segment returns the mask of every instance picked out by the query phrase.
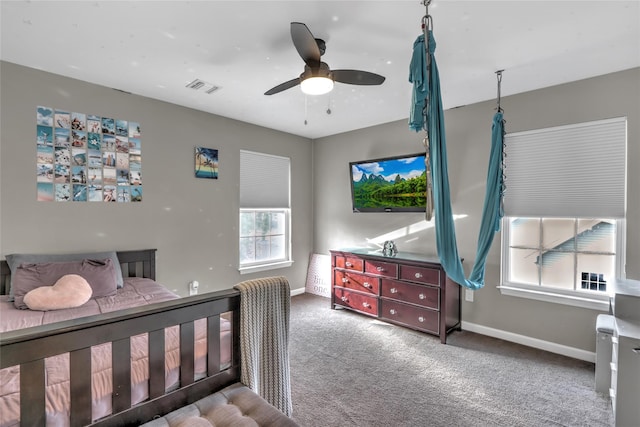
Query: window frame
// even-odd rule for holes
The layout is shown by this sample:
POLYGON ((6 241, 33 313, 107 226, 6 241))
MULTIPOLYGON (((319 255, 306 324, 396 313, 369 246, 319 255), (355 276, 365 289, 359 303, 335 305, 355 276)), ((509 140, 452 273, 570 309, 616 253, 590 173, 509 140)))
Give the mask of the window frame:
POLYGON ((244 274, 288 267, 293 264, 291 233, 292 214, 291 203, 291 157, 240 149, 239 186, 238 237, 237 263, 240 274, 244 274), (241 245, 241 231, 240 222, 242 213, 247 211, 258 212, 284 212, 285 216, 284 244, 285 253, 284 258, 256 261, 242 264, 240 255, 241 245))
POLYGON ((500 280, 498 287, 503 294, 606 311, 610 309, 610 296, 614 290, 609 286, 606 294, 601 294, 543 286, 539 280, 538 285, 509 282, 509 273, 511 266, 510 251, 510 221, 514 218, 550 218, 579 219, 608 218, 616 220, 615 269, 615 279, 625 279, 626 245, 626 217, 628 118, 622 116, 565 125, 523 131, 505 134, 505 158, 506 188, 503 203, 500 280), (609 148, 605 151, 601 150, 603 145, 609 148), (593 164, 597 164, 598 168, 589 168, 593 164))
MULTIPOLYGON (((243 212, 280 213, 284 213, 285 219, 284 234, 285 254, 284 258, 266 260, 247 263, 242 263, 239 257, 239 270, 241 274, 244 274, 292 266, 293 262, 291 255, 291 222, 290 217, 291 213, 289 208, 240 208, 238 217, 240 222, 240 217, 243 212)), ((240 233, 242 227, 238 227, 239 232, 238 236, 239 242, 242 237, 240 233)))
MULTIPOLYGON (((498 287, 502 295, 513 296, 598 310, 608 311, 610 306, 610 299, 613 294, 613 290, 610 286, 605 293, 594 293, 563 289, 541 285, 533 285, 508 281, 511 262, 510 257, 510 221, 517 217, 503 217, 501 226, 502 230, 501 247, 501 272, 500 283, 498 287)), ((625 279, 626 250, 626 219, 616 218, 615 268, 615 279, 625 279)), ((527 217, 537 219, 542 217, 527 217)), ((579 217, 574 219, 588 219, 579 217)))

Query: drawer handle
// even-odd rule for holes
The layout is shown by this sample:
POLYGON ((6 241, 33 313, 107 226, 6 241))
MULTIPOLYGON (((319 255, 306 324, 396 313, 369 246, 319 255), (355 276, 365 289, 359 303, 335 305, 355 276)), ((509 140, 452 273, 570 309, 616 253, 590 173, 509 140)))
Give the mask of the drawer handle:
POLYGON ((426 319, 422 316, 419 316, 418 319, 419 322, 423 323, 425 320, 426 319))
POLYGON ((343 277, 342 280, 343 283, 348 283, 349 281, 349 279, 345 277, 343 277))
POLYGON ((363 285, 366 288, 371 289, 372 287, 372 285, 370 283, 366 282, 364 282, 363 285))
POLYGON ((369 308, 372 306, 368 303, 366 302, 362 302, 364 303, 362 304, 364 308, 369 308))
POLYGON ((389 312, 392 316, 393 315, 397 314, 397 311, 394 309, 390 309, 389 312))
POLYGON ((635 347, 637 348, 632 349, 633 352, 639 355, 640 355, 640 347, 635 347))
POLYGON ((415 278, 419 279, 423 277, 423 276, 420 272, 416 272, 415 274, 415 278))
POLYGON ((348 298, 346 296, 342 296, 341 299, 343 302, 348 302, 348 298))
POLYGON ((353 264, 350 262, 346 262, 345 265, 347 267, 353 267, 353 264))
POLYGON ((426 295, 422 293, 419 294, 419 299, 422 300, 424 300, 426 297, 426 295))
POLYGON ((376 269, 378 272, 383 272, 385 271, 384 267, 380 266, 377 266, 376 269))
POLYGON ((391 294, 395 294, 399 292, 398 291, 396 288, 391 288, 390 291, 391 294))

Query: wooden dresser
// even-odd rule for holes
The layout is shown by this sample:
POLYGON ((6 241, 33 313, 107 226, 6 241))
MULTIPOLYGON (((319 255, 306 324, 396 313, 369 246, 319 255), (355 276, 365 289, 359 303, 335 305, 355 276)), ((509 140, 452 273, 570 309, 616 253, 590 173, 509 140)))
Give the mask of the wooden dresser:
POLYGON ((449 279, 437 258, 414 253, 399 252, 393 257, 383 256, 380 252, 363 249, 350 249, 348 250, 331 250, 332 276, 332 309, 345 308, 392 323, 439 336, 442 343, 446 343, 446 334, 461 327, 461 287, 449 279))

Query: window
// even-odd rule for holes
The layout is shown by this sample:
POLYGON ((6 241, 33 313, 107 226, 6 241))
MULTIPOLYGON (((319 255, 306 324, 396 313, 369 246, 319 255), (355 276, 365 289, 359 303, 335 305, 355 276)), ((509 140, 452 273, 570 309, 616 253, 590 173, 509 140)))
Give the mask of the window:
POLYGON ((602 304, 608 304, 608 297, 612 291, 609 285, 612 279, 622 276, 623 265, 619 262, 622 257, 618 254, 625 249, 619 249, 620 235, 624 227, 622 222, 614 219, 554 218, 533 218, 509 217, 504 219, 503 240, 503 287, 516 288, 545 300, 559 300, 571 304, 596 308, 602 304), (554 298, 548 294, 556 294, 554 298))
POLYGON ((284 267, 291 265, 290 232, 290 158, 283 157, 247 151, 240 151, 240 193, 239 232, 239 266, 241 273, 252 272, 284 267))
POLYGON ((502 238, 502 276, 500 288, 502 293, 598 309, 607 309, 612 279, 624 277, 625 248, 626 172, 626 117, 505 135, 505 164, 506 186, 502 238))
POLYGON ((240 265, 269 262, 288 261, 286 240, 287 236, 287 212, 284 210, 264 210, 240 209, 240 265))

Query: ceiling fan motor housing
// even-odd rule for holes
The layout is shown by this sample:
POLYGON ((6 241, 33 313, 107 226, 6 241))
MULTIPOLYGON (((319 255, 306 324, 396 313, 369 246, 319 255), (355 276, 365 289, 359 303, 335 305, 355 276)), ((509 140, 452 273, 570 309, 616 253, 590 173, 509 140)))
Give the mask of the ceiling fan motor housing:
POLYGON ((324 40, 322 39, 316 38, 315 40, 318 46, 320 53, 321 56, 324 55, 324 54, 326 50, 326 44, 324 40))
POLYGON ((328 65, 321 61, 319 67, 310 67, 307 65, 305 65, 304 72, 300 76, 301 81, 311 77, 321 77, 328 78, 333 80, 333 75, 328 65))

